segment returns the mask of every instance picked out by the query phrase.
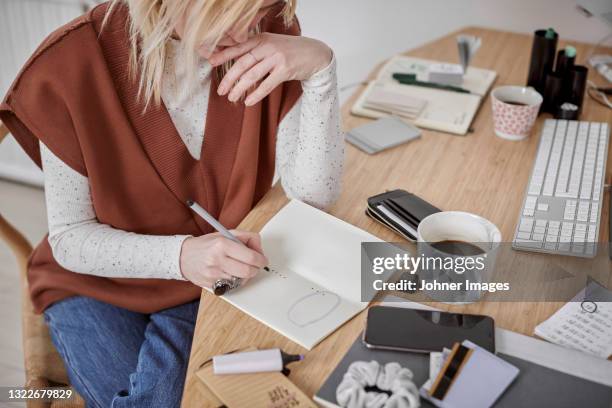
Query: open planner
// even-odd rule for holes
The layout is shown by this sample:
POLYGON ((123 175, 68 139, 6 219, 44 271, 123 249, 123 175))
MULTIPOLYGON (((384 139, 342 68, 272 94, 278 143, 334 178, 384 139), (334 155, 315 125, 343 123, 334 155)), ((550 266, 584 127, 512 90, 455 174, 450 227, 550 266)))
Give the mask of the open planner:
POLYGON ((371 81, 352 107, 351 112, 356 115, 374 118, 379 118, 391 115, 396 115, 419 127, 442 131, 457 134, 466 134, 477 111, 484 97, 492 85, 497 75, 494 71, 471 67, 467 68, 460 87, 470 92, 462 93, 448 90, 401 84, 393 78, 393 73, 414 74, 419 81, 428 81, 429 66, 439 62, 430 60, 404 56, 394 56, 380 70, 375 80, 371 81))
POLYGON ((367 307, 368 302, 361 299, 361 242, 383 242, 376 237, 358 228, 297 200, 292 200, 265 225, 261 232, 263 246, 270 263, 268 271, 262 270, 244 286, 227 293, 223 298, 246 313, 309 350, 348 320, 367 307))

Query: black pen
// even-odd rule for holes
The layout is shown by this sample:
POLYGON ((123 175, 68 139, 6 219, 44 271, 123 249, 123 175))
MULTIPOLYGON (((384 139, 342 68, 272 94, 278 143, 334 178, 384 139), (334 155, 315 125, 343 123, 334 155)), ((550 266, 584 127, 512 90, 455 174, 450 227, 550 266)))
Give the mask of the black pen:
POLYGON ((416 79, 416 74, 397 73, 393 73, 393 78, 402 84, 418 86, 431 88, 445 90, 462 93, 472 93, 468 90, 460 87, 432 82, 421 81, 416 79))

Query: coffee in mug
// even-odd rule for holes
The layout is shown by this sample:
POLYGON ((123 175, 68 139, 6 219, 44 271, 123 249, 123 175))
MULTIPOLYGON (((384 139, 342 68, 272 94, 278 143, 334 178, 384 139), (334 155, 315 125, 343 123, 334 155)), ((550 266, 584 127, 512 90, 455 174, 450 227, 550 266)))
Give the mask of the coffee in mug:
POLYGON ((515 86, 501 86, 495 88, 491 93, 494 128, 496 135, 502 138, 510 140, 521 140, 529 136, 538 115, 539 110, 543 100, 542 96, 531 87, 515 86))
POLYGON ((479 300, 484 293, 479 290, 472 290, 467 283, 488 283, 492 280, 496 254, 501 241, 501 234, 498 228, 491 222, 477 215, 458 211, 444 211, 429 215, 420 222, 417 231, 417 244, 418 256, 423 258, 418 271, 418 276, 424 291, 433 300, 449 303, 467 303, 479 300), (443 289, 454 285, 458 290, 447 290, 443 289), (475 267, 467 268, 468 263, 475 267))

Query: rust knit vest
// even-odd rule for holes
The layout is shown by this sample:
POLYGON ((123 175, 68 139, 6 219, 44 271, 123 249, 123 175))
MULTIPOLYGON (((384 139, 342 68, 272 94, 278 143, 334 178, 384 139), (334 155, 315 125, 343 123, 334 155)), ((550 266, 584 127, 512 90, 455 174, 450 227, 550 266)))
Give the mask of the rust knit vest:
MULTIPOLYGON (((185 206, 185 199, 194 198, 226 226, 234 228, 271 187, 274 171, 276 131, 279 123, 301 95, 301 85, 295 81, 283 83, 259 104, 247 108, 241 103, 233 104, 216 93, 218 79, 213 74, 201 160, 193 159, 177 132, 165 107, 152 104, 145 112, 143 103, 137 96, 137 80, 129 76, 128 10, 123 6, 116 8, 102 30, 101 25, 108 6, 103 4, 51 34, 28 61, 9 90, 0 108, 0 118, 29 156, 40 166, 39 140, 70 167, 88 178, 97 220, 115 228, 142 234, 163 235, 182 234, 201 235, 211 232, 211 227, 196 216, 185 206)), ((29 261, 28 278, 31 296, 35 309, 40 312, 53 303, 70 296, 87 296, 137 312, 150 313, 199 298, 201 289, 188 282, 147 279, 112 279, 70 272, 55 262, 46 236, 36 248, 29 261)), ((297 20, 287 28, 275 8, 262 21, 262 31, 299 35, 297 20)))

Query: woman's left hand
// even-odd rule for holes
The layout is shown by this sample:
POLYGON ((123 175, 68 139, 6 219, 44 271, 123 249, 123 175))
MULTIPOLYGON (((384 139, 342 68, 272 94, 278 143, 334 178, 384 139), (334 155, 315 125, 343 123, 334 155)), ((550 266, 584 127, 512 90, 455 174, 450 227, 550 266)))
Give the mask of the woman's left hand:
POLYGON ((210 64, 215 67, 233 59, 237 60, 226 74, 217 89, 219 95, 228 94, 228 99, 233 102, 237 100, 256 84, 263 79, 259 86, 249 94, 245 100, 245 105, 250 106, 255 104, 265 97, 282 82, 293 80, 306 80, 331 63, 332 55, 331 49, 321 41, 305 37, 266 33, 262 33, 254 36, 245 42, 222 50, 212 55, 209 59, 210 64))

